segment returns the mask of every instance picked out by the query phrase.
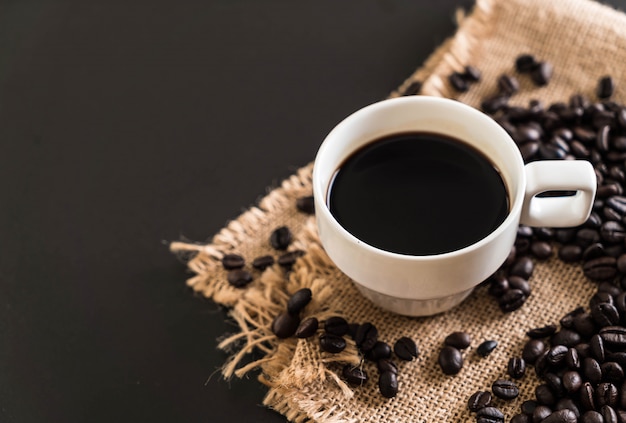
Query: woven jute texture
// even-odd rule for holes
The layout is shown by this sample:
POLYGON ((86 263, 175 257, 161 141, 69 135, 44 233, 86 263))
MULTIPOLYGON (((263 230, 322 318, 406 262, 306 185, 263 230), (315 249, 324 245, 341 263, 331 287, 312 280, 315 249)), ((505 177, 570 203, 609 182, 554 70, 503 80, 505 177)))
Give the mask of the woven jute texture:
MULTIPOLYGON (((170 247, 176 253, 197 252, 187 265, 196 274, 186 282, 196 291, 229 308, 241 331, 223 340, 219 346, 234 353, 231 360, 224 365, 223 375, 241 377, 254 368, 260 368, 259 380, 269 388, 264 404, 275 409, 293 421, 347 422, 368 421, 430 422, 435 421, 463 422, 475 419, 467 410, 467 398, 477 390, 488 390, 495 379, 506 376, 506 363, 511 356, 520 354, 528 329, 557 322, 564 313, 587 303, 596 286, 584 277, 579 264, 565 264, 555 258, 537 264, 531 280, 533 292, 523 308, 505 315, 482 286, 477 288, 461 305, 446 313, 426 318, 408 318, 382 311, 360 295, 350 280, 333 265, 318 242, 314 217, 296 210, 296 198, 311 194, 311 164, 299 170, 250 209, 220 231, 208 245, 175 242, 170 247), (274 317, 285 310, 288 296, 304 286, 313 291, 313 300, 304 311, 304 316, 315 316, 322 320, 329 315, 341 315, 351 322, 370 322, 377 326, 382 340, 392 343, 403 335, 415 339, 421 352, 417 361, 399 363, 399 394, 393 399, 382 398, 377 387, 377 370, 368 360, 362 365, 373 378, 364 386, 352 389, 339 378, 344 363, 359 363, 359 357, 351 338, 345 351, 336 355, 320 352, 318 338, 278 340, 269 329, 274 317), (288 274, 276 264, 262 272, 249 268, 256 279, 243 290, 228 285, 220 259, 225 253, 239 253, 249 262, 261 255, 278 255, 268 241, 271 231, 282 225, 288 226, 296 237, 290 248, 306 251, 288 274), (437 356, 445 336, 454 331, 467 331, 472 337, 472 346, 463 352, 465 364, 458 376, 444 376, 437 363, 437 356), (499 345, 487 359, 476 355, 477 344, 486 339, 496 340, 499 345), (243 359, 255 349, 263 357, 251 363, 243 359)), ((478 107, 481 99, 496 93, 496 78, 503 73, 515 74, 514 63, 518 54, 529 53, 554 64, 555 73, 548 87, 536 87, 527 76, 520 75, 521 89, 510 102, 525 106, 531 98, 548 103, 568 100, 573 93, 583 93, 594 99, 598 78, 611 74, 618 84, 613 100, 623 103, 625 91, 618 83, 626 81, 626 16, 605 6, 586 0, 478 0, 470 15, 460 16, 458 32, 436 50, 425 64, 405 81, 391 96, 398 96, 414 81, 424 82, 421 94, 450 97, 478 107), (465 65, 472 65, 482 70, 482 80, 460 96, 448 83, 447 76, 454 71, 462 71, 465 65)), ((518 410, 521 402, 532 397, 537 381, 532 370, 519 382, 520 396, 512 401, 495 401, 509 419, 518 410)))

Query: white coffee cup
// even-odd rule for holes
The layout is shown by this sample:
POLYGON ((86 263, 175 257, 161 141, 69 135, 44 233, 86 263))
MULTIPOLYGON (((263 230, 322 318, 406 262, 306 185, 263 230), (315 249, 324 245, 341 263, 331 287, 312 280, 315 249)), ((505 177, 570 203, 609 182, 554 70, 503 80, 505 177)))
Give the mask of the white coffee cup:
POLYGON ((445 311, 457 305, 467 297, 474 287, 486 279, 498 269, 505 260, 515 242, 519 222, 530 226, 567 227, 581 225, 588 217, 592 208, 596 187, 596 176, 590 162, 579 160, 542 161, 524 164, 519 149, 504 129, 492 119, 474 108, 453 100, 423 96, 412 96, 386 100, 367 106, 351 115, 336 126, 327 136, 316 155, 313 173, 313 187, 318 231, 324 249, 339 269, 352 279, 362 294, 380 307, 403 315, 418 316, 431 315, 445 311), (326 201, 333 176, 345 160, 359 148, 384 136, 408 132, 428 132, 462 140, 482 152, 498 169, 509 194, 509 214, 495 230, 474 244, 451 252, 420 256, 395 253, 376 248, 359 239, 342 227, 331 213, 326 201), (561 190, 576 191, 576 195, 559 197, 536 197, 538 193, 561 190))

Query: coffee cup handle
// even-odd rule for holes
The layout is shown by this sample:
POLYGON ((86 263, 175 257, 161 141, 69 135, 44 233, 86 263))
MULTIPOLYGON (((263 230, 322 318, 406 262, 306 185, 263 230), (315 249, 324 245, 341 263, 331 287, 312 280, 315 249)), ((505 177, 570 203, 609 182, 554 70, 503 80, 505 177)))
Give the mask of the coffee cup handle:
POLYGON ((525 166, 526 180, 527 180, 524 201, 520 218, 520 223, 531 226, 540 227, 572 227, 580 225, 586 221, 592 209, 597 185, 595 171, 589 162, 581 160, 548 160, 544 161, 531 162, 525 166), (576 191, 575 195, 537 197, 537 195, 549 191, 576 191))

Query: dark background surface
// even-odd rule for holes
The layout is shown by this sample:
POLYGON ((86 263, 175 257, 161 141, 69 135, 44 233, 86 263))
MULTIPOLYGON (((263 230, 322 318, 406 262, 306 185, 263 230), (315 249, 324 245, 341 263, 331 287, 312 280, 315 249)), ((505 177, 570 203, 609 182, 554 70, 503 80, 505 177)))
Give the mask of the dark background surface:
MULTIPOLYGON (((168 251, 167 242, 185 237, 204 242, 282 179, 311 160, 324 136, 341 119, 362 106, 381 99, 407 78, 454 29, 454 9, 473 5, 471 0, 371 0, 313 1, 268 0, 142 1, 63 1, 21 0, 0 2, 0 304, 0 422, 205 422, 230 421, 281 422, 285 418, 260 406, 265 390, 255 379, 223 381, 216 370, 228 357, 216 349, 218 336, 235 330, 218 306, 193 294, 184 284, 190 273, 168 251)), ((626 0, 610 1, 626 10, 626 0)))

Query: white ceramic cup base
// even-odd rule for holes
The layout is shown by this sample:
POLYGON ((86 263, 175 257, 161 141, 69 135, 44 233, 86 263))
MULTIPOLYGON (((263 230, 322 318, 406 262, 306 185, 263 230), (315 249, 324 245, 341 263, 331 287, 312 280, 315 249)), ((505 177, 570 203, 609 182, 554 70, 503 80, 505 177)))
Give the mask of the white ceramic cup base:
MULTIPOLYGON (((313 190, 318 230, 322 244, 331 260, 353 281, 364 295, 382 308, 404 315, 417 316, 436 314, 454 307, 467 297, 474 287, 494 273, 506 259, 514 243, 520 222, 531 226, 568 227, 580 225, 588 218, 592 207, 596 188, 595 172, 589 162, 580 160, 544 161, 525 164, 517 146, 503 128, 492 119, 478 110, 457 101, 434 97, 412 96, 385 100, 368 106, 347 117, 330 132, 319 149, 315 160, 313 174, 313 190), (467 143, 487 157, 500 173, 509 197, 509 214, 500 226, 482 239, 464 248, 441 254, 418 256, 394 253, 374 247, 360 240, 343 228, 332 215, 326 202, 333 176, 347 158, 363 146, 389 135, 408 132, 422 132, 437 133, 467 143), (577 191, 574 196, 552 197, 536 197, 544 191, 577 191)), ((459 219, 463 219, 463 206, 459 206, 459 219)))

